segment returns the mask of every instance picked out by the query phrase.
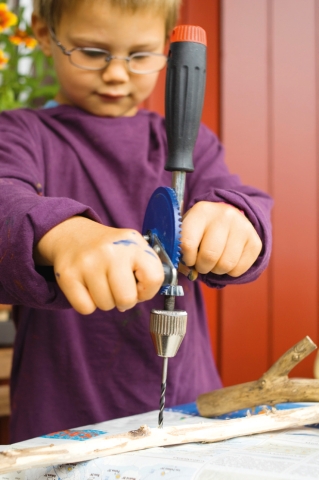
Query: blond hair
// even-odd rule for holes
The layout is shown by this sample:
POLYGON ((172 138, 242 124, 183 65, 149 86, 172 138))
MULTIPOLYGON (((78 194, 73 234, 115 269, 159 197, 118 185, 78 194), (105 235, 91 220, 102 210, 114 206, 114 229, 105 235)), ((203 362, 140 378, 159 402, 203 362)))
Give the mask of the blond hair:
MULTIPOLYGON (((176 24, 179 10, 182 0, 107 0, 111 6, 130 11, 133 13, 139 10, 144 10, 149 9, 157 13, 163 14, 166 22, 166 35, 169 35, 176 24)), ((33 0, 34 10, 41 18, 43 18, 50 27, 55 28, 58 24, 64 11, 69 11, 76 6, 77 2, 85 0, 33 0)))

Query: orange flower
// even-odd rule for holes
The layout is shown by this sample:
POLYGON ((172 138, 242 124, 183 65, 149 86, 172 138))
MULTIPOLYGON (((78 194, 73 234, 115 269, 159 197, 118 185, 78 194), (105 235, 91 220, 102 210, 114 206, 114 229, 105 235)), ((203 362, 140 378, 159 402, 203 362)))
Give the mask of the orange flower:
POLYGON ((0 70, 3 70, 6 66, 9 60, 9 57, 3 52, 5 51, 0 50, 0 70))
POLYGON ((37 40, 33 37, 29 36, 27 32, 23 30, 21 30, 17 28, 12 36, 9 36, 9 40, 15 45, 20 45, 24 44, 27 48, 33 49, 37 44, 37 40))
POLYGON ((0 3, 0 32, 12 26, 17 24, 18 18, 15 14, 10 11, 5 3, 0 3))

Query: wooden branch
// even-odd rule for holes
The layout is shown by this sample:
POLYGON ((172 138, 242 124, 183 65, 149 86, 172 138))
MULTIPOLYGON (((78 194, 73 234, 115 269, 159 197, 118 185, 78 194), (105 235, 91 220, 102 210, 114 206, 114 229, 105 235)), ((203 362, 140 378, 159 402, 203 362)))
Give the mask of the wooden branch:
POLYGON ((282 355, 275 363, 262 377, 268 380, 277 379, 277 377, 284 377, 288 375, 293 368, 317 348, 316 344, 310 339, 311 338, 307 336, 299 342, 282 355))
POLYGON ((314 365, 314 377, 317 379, 319 379, 319 352, 318 350, 316 357, 314 365))
POLYGON ((288 374, 296 365, 317 348, 313 341, 307 336, 284 354, 259 380, 225 388, 201 395, 197 398, 197 407, 201 416, 206 417, 218 416, 236 410, 252 408, 259 405, 275 405, 276 403, 291 402, 319 402, 319 380, 309 379, 289 379, 288 374))
POLYGON ((10 379, 12 361, 13 355, 13 349, 11 348, 1 348, 0 351, 0 380, 6 379, 10 379))
POLYGON ((9 385, 0 385, 0 417, 5 416, 9 416, 10 414, 10 396, 9 385))
POLYGON ((319 422, 319 405, 309 407, 294 409, 230 420, 218 420, 214 422, 168 427, 161 429, 142 426, 138 429, 120 434, 96 438, 81 442, 72 441, 21 449, 13 448, 0 452, 0 474, 7 473, 11 471, 18 471, 37 466, 46 466, 84 461, 100 457, 145 449, 153 447, 165 446, 197 442, 210 443, 236 437, 302 426, 319 422))

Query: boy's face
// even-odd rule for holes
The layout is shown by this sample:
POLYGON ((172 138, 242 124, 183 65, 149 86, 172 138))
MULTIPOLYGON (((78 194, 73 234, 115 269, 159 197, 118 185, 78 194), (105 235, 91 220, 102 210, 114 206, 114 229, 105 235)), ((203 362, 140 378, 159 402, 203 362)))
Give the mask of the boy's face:
MULTIPOLYGON (((65 12, 55 30, 56 37, 67 50, 77 47, 93 47, 107 50, 114 56, 126 57, 135 52, 146 52, 163 53, 165 42, 165 21, 163 17, 147 11, 125 12, 111 6, 104 0, 98 1, 82 1, 70 12, 65 12)), ((69 59, 51 39, 44 40, 39 38, 45 53, 53 56, 56 71, 60 87, 56 99, 60 103, 79 107, 95 115, 116 117, 121 116, 133 116, 137 111, 137 106, 151 94, 159 73, 145 74, 138 74, 129 72, 127 62, 121 59, 113 59, 105 69, 97 71, 83 70, 71 64, 69 59)), ((37 20, 33 24, 37 35, 37 20)))

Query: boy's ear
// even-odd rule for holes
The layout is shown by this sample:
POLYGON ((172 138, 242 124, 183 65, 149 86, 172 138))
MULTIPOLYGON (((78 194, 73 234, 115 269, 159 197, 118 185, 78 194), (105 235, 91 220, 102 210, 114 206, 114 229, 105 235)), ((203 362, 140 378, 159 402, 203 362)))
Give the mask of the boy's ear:
POLYGON ((44 54, 48 57, 52 55, 51 46, 51 38, 49 28, 46 22, 42 19, 34 12, 32 15, 32 29, 34 34, 44 54))

